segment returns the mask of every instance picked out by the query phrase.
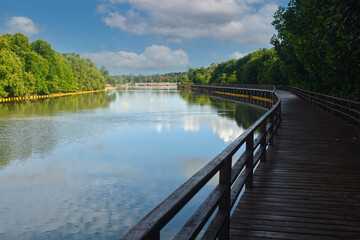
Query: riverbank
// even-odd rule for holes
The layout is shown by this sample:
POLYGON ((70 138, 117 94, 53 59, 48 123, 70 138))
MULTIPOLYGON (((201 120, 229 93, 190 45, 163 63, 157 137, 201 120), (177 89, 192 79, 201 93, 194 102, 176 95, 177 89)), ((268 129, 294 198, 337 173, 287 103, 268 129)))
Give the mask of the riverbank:
POLYGON ((99 92, 104 90, 92 90, 90 91, 84 91, 65 93, 59 93, 44 95, 36 95, 30 96, 14 97, 4 98, 0 99, 0 103, 3 102, 21 101, 24 100, 34 100, 39 99, 50 98, 66 96, 83 94, 94 93, 99 92))
POLYGON ((114 86, 109 84, 106 84, 105 90, 117 90, 118 89, 118 85, 114 86))
POLYGON ((134 83, 133 85, 125 84, 119 84, 115 86, 108 84, 106 86, 105 90, 116 90, 120 88, 135 87, 152 86, 178 86, 178 84, 176 83, 169 83, 161 82, 159 83, 134 83))

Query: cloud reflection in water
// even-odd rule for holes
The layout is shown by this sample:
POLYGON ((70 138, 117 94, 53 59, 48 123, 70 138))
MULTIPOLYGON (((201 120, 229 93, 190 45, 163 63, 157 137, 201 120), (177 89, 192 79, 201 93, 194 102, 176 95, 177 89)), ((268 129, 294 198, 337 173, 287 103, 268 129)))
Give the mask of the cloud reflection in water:
MULTIPOLYGON (((0 139, 0 152, 9 160, 0 171, 0 190, 2 194, 0 201, 0 239, 116 239, 167 196, 202 167, 229 143, 243 132, 235 121, 218 114, 217 109, 210 105, 189 104, 175 91, 141 91, 116 92, 117 96, 112 102, 107 101, 107 96, 102 96, 99 100, 104 101, 104 108, 88 109, 87 106, 78 110, 69 107, 69 111, 64 111, 62 107, 66 99, 60 99, 58 111, 48 107, 38 116, 35 110, 43 106, 38 102, 34 105, 30 102, 18 106, 23 112, 22 116, 10 115, 0 121, 0 129, 4 130, 0 139)), ((83 96, 74 102, 80 104, 87 96, 83 96)), ((52 104, 57 103, 55 99, 42 104, 52 104)), ((218 180, 216 176, 210 183, 214 185, 218 180)), ((67 104, 72 106, 73 101, 67 104)))

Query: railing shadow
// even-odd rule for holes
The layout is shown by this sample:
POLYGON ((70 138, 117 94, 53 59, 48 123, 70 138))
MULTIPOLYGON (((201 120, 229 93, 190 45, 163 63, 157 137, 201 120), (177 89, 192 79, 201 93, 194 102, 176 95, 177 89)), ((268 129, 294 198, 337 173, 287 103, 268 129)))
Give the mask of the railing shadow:
POLYGON ((360 103, 353 101, 321 94, 308 91, 293 87, 289 87, 289 90, 304 99, 308 101, 312 104, 317 106, 353 124, 360 128, 360 103))

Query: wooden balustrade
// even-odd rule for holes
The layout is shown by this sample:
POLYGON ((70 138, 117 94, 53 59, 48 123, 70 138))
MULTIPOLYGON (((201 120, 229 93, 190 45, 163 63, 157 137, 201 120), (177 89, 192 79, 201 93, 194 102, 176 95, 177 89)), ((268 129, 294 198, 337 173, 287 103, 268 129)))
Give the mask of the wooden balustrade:
POLYGON ((248 189, 253 188, 253 178, 254 168, 260 160, 265 162, 267 146, 272 143, 275 134, 280 125, 281 119, 281 103, 276 92, 268 90, 246 89, 212 86, 191 85, 191 88, 206 91, 211 91, 218 94, 227 93, 227 96, 248 99, 249 102, 254 104, 264 101, 271 105, 270 109, 259 119, 247 129, 227 147, 157 206, 144 217, 121 238, 122 240, 135 239, 160 239, 160 231, 197 193, 215 174, 219 173, 219 183, 207 197, 190 218, 179 231, 174 239, 195 239, 213 214, 214 216, 210 221, 203 233, 201 239, 218 239, 222 240, 229 239, 230 225, 230 213, 244 186, 248 189), (237 152, 245 143, 246 149, 237 160, 232 158, 237 152), (260 133, 254 138, 255 130, 260 133), (236 163, 232 164, 233 159, 236 163))
POLYGON ((289 90, 308 101, 330 112, 359 127, 360 127, 360 103, 354 101, 343 99, 322 94, 312 92, 304 90, 298 88, 290 87, 289 90))

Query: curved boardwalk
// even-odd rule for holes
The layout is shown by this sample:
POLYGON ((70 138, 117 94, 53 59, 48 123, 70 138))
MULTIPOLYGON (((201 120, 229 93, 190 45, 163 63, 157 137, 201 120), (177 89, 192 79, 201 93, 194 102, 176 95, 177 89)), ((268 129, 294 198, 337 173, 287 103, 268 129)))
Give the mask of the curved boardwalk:
POLYGON ((283 91, 279 91, 282 102, 282 125, 274 145, 267 151, 267 162, 260 164, 254 176, 254 189, 245 191, 231 219, 231 239, 264 239, 268 238, 293 239, 360 239, 360 132, 357 128, 299 98, 291 93, 283 91))

